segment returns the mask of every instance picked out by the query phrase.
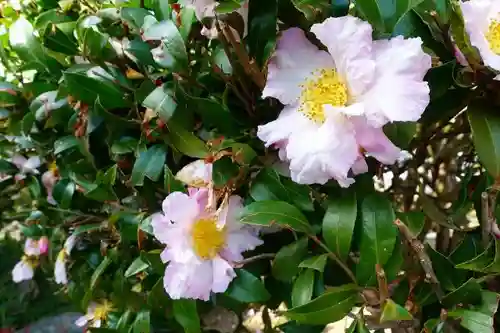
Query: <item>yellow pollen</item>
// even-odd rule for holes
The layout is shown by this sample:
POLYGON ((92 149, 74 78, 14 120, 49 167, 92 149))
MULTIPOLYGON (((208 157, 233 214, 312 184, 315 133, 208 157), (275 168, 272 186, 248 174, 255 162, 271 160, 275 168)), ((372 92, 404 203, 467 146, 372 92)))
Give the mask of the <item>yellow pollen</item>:
POLYGON ((486 38, 489 44, 490 48, 495 54, 500 55, 500 21, 496 20, 492 20, 489 26, 488 31, 486 34, 486 38))
POLYGON ((212 219, 200 219, 194 223, 191 232, 193 244, 194 249, 196 254, 201 258, 206 260, 214 258, 217 254, 222 248, 225 244, 225 230, 217 228, 216 220, 212 219))
POLYGON ((108 313, 114 310, 111 303, 106 300, 104 300, 104 302, 95 306, 93 316, 94 316, 94 320, 106 320, 107 318, 108 313))
POLYGON ((345 106, 348 101, 348 91, 346 85, 334 69, 323 69, 312 73, 313 78, 307 80, 301 85, 302 91, 300 98, 300 102, 299 111, 303 113, 306 117, 315 122, 322 123, 325 121, 325 115, 323 109, 323 105, 330 105, 338 107, 345 106))

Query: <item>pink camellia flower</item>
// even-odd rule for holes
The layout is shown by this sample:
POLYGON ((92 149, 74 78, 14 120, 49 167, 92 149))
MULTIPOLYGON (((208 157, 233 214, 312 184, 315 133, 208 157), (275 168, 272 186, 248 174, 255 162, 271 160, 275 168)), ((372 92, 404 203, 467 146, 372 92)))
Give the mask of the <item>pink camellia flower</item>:
POLYGON ((14 282, 19 283, 19 282, 32 279, 34 275, 34 270, 38 264, 38 258, 39 256, 47 254, 49 245, 49 241, 47 237, 43 235, 39 240, 35 240, 31 238, 27 238, 25 242, 24 249, 24 255, 21 259, 14 267, 12 271, 12 278, 14 282))
POLYGON ((237 196, 231 196, 216 210, 213 206, 213 200, 209 200, 209 191, 206 189, 190 190, 190 196, 180 192, 172 192, 163 202, 163 213, 154 214, 152 224, 155 237, 167 246, 161 255, 163 262, 167 263, 164 279, 164 288, 172 299, 188 298, 205 300, 209 299, 211 292, 220 293, 225 291, 235 276, 232 264, 243 259, 242 252, 253 249, 262 243, 254 230, 245 226, 237 221, 237 213, 242 207, 242 199, 237 196))
POLYGON ((268 146, 279 144, 280 158, 289 162, 291 176, 294 181, 305 184, 324 183, 335 178, 344 188, 355 182, 349 175, 367 171, 364 155, 373 156, 383 163, 392 164, 398 159, 400 150, 392 144, 382 131, 382 126, 391 121, 417 121, 429 102, 429 88, 423 77, 431 66, 431 57, 423 52, 420 38, 407 39, 396 37, 389 40, 372 40, 372 29, 370 24, 352 16, 329 18, 322 23, 313 25, 311 30, 326 47, 328 52, 319 49, 309 42, 302 30, 294 28, 284 31, 279 39, 276 51, 269 64, 267 81, 262 97, 274 97, 285 105, 277 120, 258 127, 258 136, 268 146))

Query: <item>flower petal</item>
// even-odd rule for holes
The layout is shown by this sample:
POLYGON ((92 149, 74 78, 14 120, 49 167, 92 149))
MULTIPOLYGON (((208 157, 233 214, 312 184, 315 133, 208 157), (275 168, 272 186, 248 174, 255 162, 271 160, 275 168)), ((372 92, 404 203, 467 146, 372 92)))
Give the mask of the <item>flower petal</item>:
POLYGON ((236 273, 234 271, 233 267, 225 260, 217 256, 212 260, 213 278, 211 290, 215 293, 221 293, 226 291, 228 287, 232 280, 236 277, 236 273))
POLYGON ((369 88, 373 81, 375 73, 375 62, 372 58, 372 28, 370 24, 358 18, 349 16, 327 18, 323 23, 314 24, 310 29, 327 48, 334 60, 337 71, 347 82, 350 95, 355 99, 362 94, 369 88))
POLYGON ((19 282, 32 279, 34 274, 34 271, 31 265, 23 260, 20 260, 14 267, 12 271, 12 278, 15 283, 19 283, 19 282))
POLYGON ((333 68, 334 64, 332 59, 328 53, 320 50, 308 41, 303 31, 298 28, 292 28, 282 32, 282 34, 278 41, 275 53, 268 65, 268 73, 266 85, 262 93, 262 97, 274 97, 280 100, 284 104, 291 104, 298 101, 301 93, 301 89, 300 85, 316 70, 324 68, 333 68))
POLYGON ((191 187, 207 187, 209 183, 212 179, 212 173, 213 163, 207 163, 203 160, 197 160, 191 163, 190 163, 185 166, 176 174, 175 178, 186 184, 191 187))
POLYGON ((67 276, 66 265, 64 260, 59 260, 59 258, 58 258, 55 263, 54 273, 55 281, 58 284, 64 284, 64 285, 68 283, 67 276))
POLYGON ((88 320, 87 316, 82 316, 78 318, 74 323, 75 325, 79 327, 83 327, 86 326, 89 320, 88 320))
POLYGON ((188 223, 195 219, 199 212, 199 208, 197 200, 192 198, 185 194, 180 192, 173 192, 166 197, 162 204, 163 211, 166 218, 175 223, 188 223))
POLYGON ((276 120, 270 122, 264 125, 258 126, 257 136, 265 143, 266 147, 268 147, 274 144, 279 144, 280 151, 286 145, 286 141, 293 132, 301 131, 302 127, 310 127, 311 122, 303 115, 299 112, 296 103, 292 106, 286 107, 281 112, 276 120))
POLYGON ((166 291, 172 299, 190 298, 194 299, 209 300, 213 275, 211 261, 206 261, 193 264, 182 264, 171 262, 166 269, 164 279, 164 287, 166 291))

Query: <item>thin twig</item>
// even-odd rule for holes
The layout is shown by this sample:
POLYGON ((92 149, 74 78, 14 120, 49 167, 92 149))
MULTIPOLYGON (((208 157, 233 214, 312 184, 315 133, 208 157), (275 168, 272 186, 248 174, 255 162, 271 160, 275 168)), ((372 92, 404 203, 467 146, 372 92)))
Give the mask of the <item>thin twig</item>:
POLYGON ((323 242, 321 242, 317 236, 313 234, 308 234, 309 238, 310 238, 327 252, 327 255, 339 265, 345 272, 353 282, 357 284, 357 282, 356 278, 354 274, 345 263, 340 260, 323 242))
POLYGON ((384 271, 380 264, 376 264, 376 275, 378 283, 379 289, 379 294, 380 304, 384 304, 384 303, 389 297, 389 292, 387 283, 387 279, 384 271))
POLYGON ((398 228, 403 237, 405 238, 418 259, 421 266, 425 273, 426 277, 431 283, 436 294, 440 302, 444 296, 444 292, 441 288, 440 283, 434 271, 431 260, 425 251, 424 245, 415 237, 404 223, 397 218, 394 223, 398 228))
POLYGON ((481 195, 481 217, 480 221, 481 229, 481 239, 483 247, 485 248, 487 247, 490 240, 489 236, 491 231, 490 217, 490 213, 489 196, 487 192, 483 192, 481 195))
POLYGON ((243 260, 236 262, 233 263, 233 267, 238 268, 242 267, 247 264, 263 259, 274 259, 276 255, 275 253, 264 253, 258 255, 243 259, 243 260))

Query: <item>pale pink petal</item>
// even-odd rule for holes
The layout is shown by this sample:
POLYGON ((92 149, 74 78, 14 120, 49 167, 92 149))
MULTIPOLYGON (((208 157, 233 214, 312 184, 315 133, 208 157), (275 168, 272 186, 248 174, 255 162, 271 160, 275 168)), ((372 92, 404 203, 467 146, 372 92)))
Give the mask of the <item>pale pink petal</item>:
POLYGON ((86 326, 89 320, 87 317, 88 316, 82 316, 78 318, 74 323, 75 325, 79 327, 83 327, 86 326))
POLYGON ((197 160, 191 163, 190 163, 185 166, 177 173, 175 177, 177 179, 191 187, 207 187, 209 183, 212 179, 212 173, 213 163, 207 163, 203 160, 197 160))
POLYGON ((301 131, 301 128, 309 128, 312 122, 299 112, 297 104, 290 106, 285 106, 276 120, 268 123, 264 125, 258 126, 257 136, 263 141, 266 147, 276 144, 280 144, 280 151, 288 143, 286 142, 292 133, 301 131))
POLYGON ((211 290, 215 293, 221 293, 226 291, 228 287, 232 280, 236 277, 236 273, 234 271, 233 267, 225 260, 217 256, 212 261, 213 276, 213 280, 211 290))
POLYGON ((365 159, 361 154, 352 166, 352 171, 354 175, 357 175, 362 174, 368 172, 368 166, 365 159))
POLYGON ((430 90, 427 82, 421 80, 431 66, 431 57, 423 52, 421 47, 422 41, 418 38, 404 39, 400 36, 388 40, 374 41, 375 58, 377 62, 377 79, 373 87, 362 98, 365 105, 367 118, 373 126, 380 127, 389 121, 418 121, 430 101, 430 90))
POLYGON ((71 252, 76 243, 77 239, 77 236, 73 234, 72 233, 66 240, 64 244, 64 248, 65 252, 69 255, 71 252))
POLYGON ((162 204, 163 211, 166 218, 175 223, 188 223, 196 218, 199 212, 199 208, 198 204, 196 200, 181 192, 173 192, 166 197, 162 204))
POLYGON ((55 281, 58 284, 62 284, 66 285, 68 282, 67 276, 66 265, 65 260, 60 259, 58 255, 58 258, 55 263, 54 273, 55 281))
POLYGON ((225 246, 222 252, 221 250, 220 256, 226 260, 231 262, 235 262, 243 260, 243 252, 255 249, 259 245, 263 244, 263 241, 259 238, 257 233, 253 229, 246 226, 245 226, 232 232, 228 233, 225 246))
POLYGON ((205 300, 205 301, 209 300, 212 283, 212 267, 209 261, 196 263, 182 264, 171 262, 166 269, 164 279, 164 287, 166 291, 172 299, 188 298, 205 300))
POLYGON ((310 29, 327 48, 330 54, 333 57, 337 71, 347 82, 350 95, 355 99, 366 91, 372 85, 375 74, 375 62, 372 56, 372 28, 369 23, 352 16, 345 16, 341 17, 334 17, 328 18, 321 23, 315 24, 310 29))
POLYGON ((38 241, 30 238, 27 238, 25 242, 24 251, 24 253, 28 256, 39 256, 40 254, 40 249, 38 245, 38 241))
POLYGON ((368 125, 363 118, 353 119, 355 127, 357 143, 366 151, 367 156, 372 156, 382 163, 390 165, 395 163, 401 155, 401 150, 392 143, 387 137, 381 128, 375 128, 368 125))
POLYGON ((243 225, 237 221, 238 214, 242 210, 243 206, 243 200, 240 196, 232 195, 228 200, 226 204, 220 211, 218 217, 218 221, 217 225, 221 228, 226 227, 226 230, 229 232, 240 229, 243 225))
POLYGON ((301 89, 300 85, 314 72, 319 69, 324 69, 333 68, 334 65, 331 56, 326 52, 320 50, 308 41, 303 31, 298 28, 292 28, 283 31, 278 41, 275 53, 268 65, 268 73, 266 85, 262 93, 262 97, 273 97, 278 99, 284 104, 291 104, 297 102, 301 94, 301 89))
POLYGON ((47 254, 49 246, 49 240, 46 236, 42 236, 38 241, 38 248, 39 246, 40 255, 42 255, 47 254))

